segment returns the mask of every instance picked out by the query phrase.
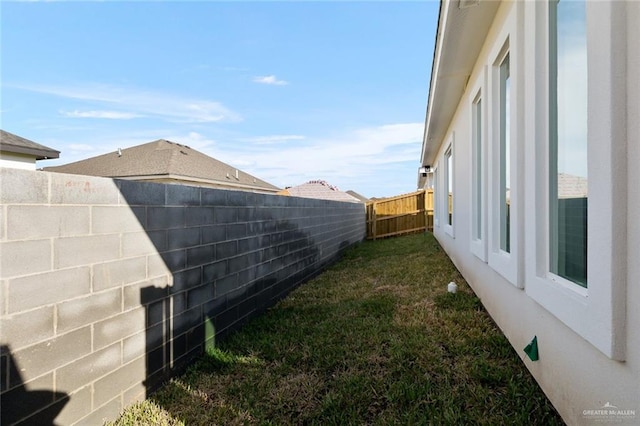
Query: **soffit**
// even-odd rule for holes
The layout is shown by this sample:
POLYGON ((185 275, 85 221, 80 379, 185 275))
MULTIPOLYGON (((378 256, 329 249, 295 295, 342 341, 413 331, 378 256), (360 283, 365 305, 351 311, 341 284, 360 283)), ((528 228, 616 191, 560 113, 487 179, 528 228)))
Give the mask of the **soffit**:
POLYGON ((462 96, 471 73, 500 4, 499 0, 481 0, 477 2, 456 0, 443 0, 441 4, 429 96, 421 161, 422 165, 432 165, 436 155, 462 96), (460 8, 461 4, 470 6, 460 8))

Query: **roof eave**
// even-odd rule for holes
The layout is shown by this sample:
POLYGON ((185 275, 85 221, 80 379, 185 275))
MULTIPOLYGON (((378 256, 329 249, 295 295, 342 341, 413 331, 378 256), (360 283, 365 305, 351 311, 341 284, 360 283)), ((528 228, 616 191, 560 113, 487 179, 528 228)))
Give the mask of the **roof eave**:
POLYGON ((431 74, 430 78, 429 93, 426 112, 421 155, 421 164, 425 166, 426 162, 425 160, 429 129, 430 118, 433 108, 433 104, 437 69, 441 53, 442 43, 441 41, 443 37, 442 35, 445 25, 446 7, 443 6, 450 1, 446 0, 441 0, 440 3, 439 10, 438 25, 436 31, 436 35, 431 74))
POLYGON ((480 0, 477 5, 466 8, 459 8, 460 0, 441 0, 440 9, 430 84, 429 94, 421 154, 421 166, 432 165, 461 98, 464 93, 467 83, 499 6, 500 0, 480 0))
POLYGON ((60 151, 54 150, 50 150, 34 148, 30 148, 22 146, 17 146, 9 144, 3 142, 2 145, 1 150, 7 152, 18 154, 32 155, 32 156, 36 157, 36 160, 52 159, 59 158, 60 151))

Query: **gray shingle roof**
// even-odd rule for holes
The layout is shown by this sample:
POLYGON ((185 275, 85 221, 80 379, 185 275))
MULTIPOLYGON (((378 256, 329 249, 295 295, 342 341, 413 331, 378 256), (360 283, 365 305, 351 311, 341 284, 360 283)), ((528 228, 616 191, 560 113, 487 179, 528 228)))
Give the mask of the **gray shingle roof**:
POLYGON ((352 190, 347 190, 346 193, 350 195, 365 203, 369 201, 370 200, 366 197, 352 190))
POLYGON ((3 130, 0 130, 0 150, 2 151, 21 154, 33 155, 38 160, 55 158, 59 158, 60 151, 55 150, 46 146, 40 144, 24 138, 3 130))
POLYGON ((166 140, 162 139, 64 165, 53 167, 45 167, 46 171, 118 178, 143 179, 169 177, 185 181, 194 180, 224 186, 263 190, 276 192, 279 188, 227 164, 206 155, 190 147, 166 140))
POLYGON ((280 192, 282 195, 289 195, 297 197, 308 198, 322 199, 338 201, 355 202, 361 202, 358 199, 344 192, 324 181, 319 180, 317 181, 311 181, 304 184, 288 188, 280 192))

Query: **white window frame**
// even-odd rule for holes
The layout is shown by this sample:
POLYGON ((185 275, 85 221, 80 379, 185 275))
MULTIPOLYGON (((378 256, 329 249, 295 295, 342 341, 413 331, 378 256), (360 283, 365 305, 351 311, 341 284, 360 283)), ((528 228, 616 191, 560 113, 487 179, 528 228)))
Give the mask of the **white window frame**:
POLYGON ((439 195, 441 191, 439 185, 439 178, 438 167, 437 163, 432 167, 433 171, 433 201, 434 227, 440 228, 440 221, 439 223, 440 214, 439 209, 441 204, 438 199, 439 195))
POLYGON ((523 276, 521 264, 521 239, 523 223, 522 217, 521 198, 523 184, 521 155, 522 149, 523 122, 521 111, 523 107, 523 82, 521 68, 521 38, 517 30, 522 28, 523 17, 524 2, 514 2, 513 9, 497 37, 498 42, 488 56, 491 60, 486 101, 488 105, 487 109, 488 145, 488 183, 487 205, 488 225, 487 229, 488 243, 488 264, 509 282, 519 288, 524 288, 523 276), (509 136, 510 172, 510 253, 501 249, 500 240, 500 201, 501 197, 500 178, 500 66, 508 53, 510 60, 510 132, 509 136))
POLYGON ((598 100, 588 104, 588 168, 589 184, 587 260, 588 289, 550 273, 549 216, 549 122, 548 39, 549 29, 547 2, 533 2, 525 6, 532 9, 527 18, 531 38, 526 44, 536 53, 528 71, 535 76, 531 93, 535 111, 527 137, 528 157, 535 159, 529 191, 534 194, 529 205, 541 212, 527 221, 528 250, 535 259, 527 264, 527 294, 561 321, 611 359, 623 361, 626 355, 626 242, 625 235, 627 227, 626 166, 625 114, 615 114, 624 107, 626 89, 625 62, 626 42, 617 30, 625 24, 625 4, 613 2, 586 2, 588 57, 588 99, 598 100))
POLYGON ((455 172, 455 160, 454 137, 453 132, 444 151, 443 160, 444 175, 442 179, 443 192, 442 201, 442 218, 444 218, 444 230, 446 234, 455 239, 454 227, 455 227, 456 210, 455 205, 456 201, 455 190, 455 183, 456 179, 455 172), (452 202, 451 223, 449 223, 449 189, 451 190, 452 198, 452 202), (449 188, 449 180, 451 183, 451 188, 449 188), (451 165, 449 162, 449 156, 451 159, 451 165))
POLYGON ((471 219, 470 228, 471 232, 470 241, 470 251, 482 261, 487 262, 486 226, 487 220, 486 197, 486 168, 487 159, 486 114, 487 102, 483 87, 487 87, 484 81, 486 74, 485 66, 471 92, 475 94, 470 104, 471 120, 470 124, 471 134, 471 159, 472 169, 470 186, 471 190, 471 219), (476 116, 479 102, 480 117, 476 116), (480 132, 476 131, 479 124, 480 132))

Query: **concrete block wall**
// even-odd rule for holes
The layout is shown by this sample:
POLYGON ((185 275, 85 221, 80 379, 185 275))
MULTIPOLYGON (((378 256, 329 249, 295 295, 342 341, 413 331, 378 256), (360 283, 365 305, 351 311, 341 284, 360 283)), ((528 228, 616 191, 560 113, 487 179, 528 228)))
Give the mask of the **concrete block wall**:
POLYGON ((129 404, 143 398, 164 379, 220 339, 272 305, 291 290, 333 262, 346 247, 365 239, 364 205, 280 196, 0 168, 0 392, 1 424, 101 424, 106 419, 113 419, 129 404))

